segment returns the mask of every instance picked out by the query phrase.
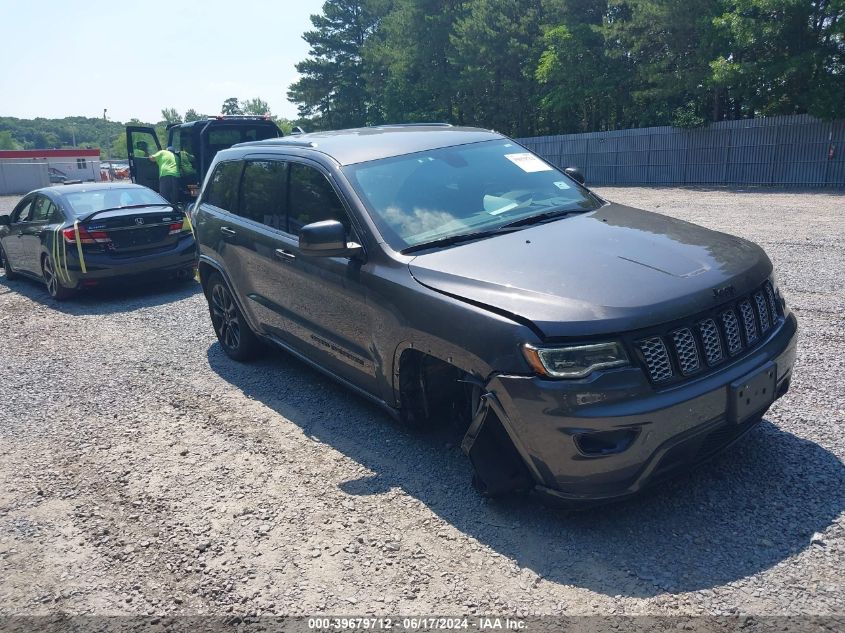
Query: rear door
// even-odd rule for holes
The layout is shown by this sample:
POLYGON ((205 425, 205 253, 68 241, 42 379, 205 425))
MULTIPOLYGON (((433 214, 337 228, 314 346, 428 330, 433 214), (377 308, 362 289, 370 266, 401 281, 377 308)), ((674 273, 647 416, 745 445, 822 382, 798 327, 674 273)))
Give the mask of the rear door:
POLYGON ((126 133, 130 175, 132 182, 148 187, 158 192, 158 169, 156 164, 147 158, 161 149, 159 140, 153 128, 140 126, 126 126, 126 133))
POLYGON ((293 159, 289 163, 288 182, 287 228, 278 238, 273 253, 276 257, 278 273, 267 283, 267 291, 272 302, 278 306, 291 335, 296 339, 295 345, 306 355, 370 393, 376 393, 375 362, 373 354, 372 311, 367 302, 366 280, 370 269, 357 260, 343 257, 307 257, 298 251, 298 238, 302 226, 314 222, 332 219, 342 222, 347 229, 348 241, 358 241, 347 209, 328 177, 317 165, 293 159))

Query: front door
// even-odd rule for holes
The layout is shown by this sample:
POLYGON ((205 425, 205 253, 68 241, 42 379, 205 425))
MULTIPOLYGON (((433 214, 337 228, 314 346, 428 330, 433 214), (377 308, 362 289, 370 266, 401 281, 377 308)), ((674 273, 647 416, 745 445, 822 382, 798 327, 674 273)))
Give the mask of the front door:
POLYGON ((33 204, 36 197, 34 193, 21 200, 10 215, 10 222, 9 233, 2 240, 2 246, 11 267, 15 272, 29 271, 22 245, 22 235, 25 228, 31 220, 33 211, 33 204))
POLYGON ((158 191, 159 187, 158 169, 156 164, 149 160, 150 156, 162 148, 154 129, 150 127, 134 126, 126 126, 127 147, 131 181, 158 191))
POLYGON ((35 197, 29 222, 20 225, 20 241, 22 258, 26 270, 37 275, 41 275, 41 247, 44 237, 44 231, 49 223, 51 217, 57 210, 55 205, 45 196, 40 194, 35 197))

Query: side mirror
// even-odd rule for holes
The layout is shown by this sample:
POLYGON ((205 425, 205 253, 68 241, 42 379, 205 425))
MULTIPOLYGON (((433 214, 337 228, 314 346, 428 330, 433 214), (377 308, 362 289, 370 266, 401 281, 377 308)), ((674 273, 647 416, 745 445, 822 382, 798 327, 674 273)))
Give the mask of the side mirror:
POLYGON ((342 223, 336 220, 327 220, 308 224, 301 228, 298 245, 300 251, 303 255, 319 257, 352 257, 363 251, 362 246, 354 242, 346 242, 346 230, 342 223))
POLYGON ((10 226, 11 223, 9 215, 0 215, 0 226, 10 226))
POLYGON ((585 177, 583 173, 579 168, 575 167, 569 167, 564 170, 564 173, 571 178, 582 185, 585 185, 585 177))

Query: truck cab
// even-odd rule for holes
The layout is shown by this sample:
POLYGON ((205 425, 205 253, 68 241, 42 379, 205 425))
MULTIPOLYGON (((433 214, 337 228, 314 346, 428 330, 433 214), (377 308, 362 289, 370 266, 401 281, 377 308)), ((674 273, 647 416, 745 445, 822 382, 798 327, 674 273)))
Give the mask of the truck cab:
MULTIPOLYGON (((282 137, 283 133, 268 116, 244 116, 221 115, 195 121, 167 125, 167 145, 174 148, 181 175, 179 185, 179 199, 184 205, 194 201, 210 164, 217 152, 239 143, 282 137)), ((158 170, 156 164, 147 158, 163 147, 153 127, 127 125, 126 130, 130 176, 132 181, 158 191, 158 170)))

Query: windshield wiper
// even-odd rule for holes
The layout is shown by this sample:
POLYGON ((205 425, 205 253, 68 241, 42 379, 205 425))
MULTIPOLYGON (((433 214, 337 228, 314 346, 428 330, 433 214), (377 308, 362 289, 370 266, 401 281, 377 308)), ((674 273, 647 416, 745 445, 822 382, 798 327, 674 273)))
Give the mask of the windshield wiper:
POLYGON ((445 246, 492 236, 512 232, 511 228, 500 227, 495 229, 455 235, 413 245, 402 250, 402 254, 406 254, 430 248, 441 246, 445 246))
POLYGON ((537 224, 564 217, 568 215, 583 213, 590 211, 585 209, 558 209, 544 212, 539 214, 526 217, 504 224, 499 228, 506 229, 513 228, 537 224))

